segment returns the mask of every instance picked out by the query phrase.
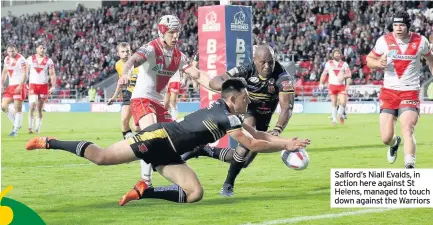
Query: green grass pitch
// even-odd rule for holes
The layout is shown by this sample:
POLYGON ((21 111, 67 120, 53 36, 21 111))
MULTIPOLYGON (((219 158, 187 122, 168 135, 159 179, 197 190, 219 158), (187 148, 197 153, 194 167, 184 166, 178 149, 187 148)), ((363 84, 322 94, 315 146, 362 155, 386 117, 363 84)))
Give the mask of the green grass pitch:
MULTIPOLYGON (((242 171, 235 186, 235 196, 231 198, 220 197, 219 192, 228 170, 228 164, 207 158, 192 159, 188 163, 197 172, 205 191, 204 198, 201 202, 192 204, 178 204, 160 200, 147 200, 134 201, 123 207, 119 207, 118 201, 140 178, 138 162, 109 167, 92 165, 86 160, 63 151, 44 151, 26 152, 24 148, 25 142, 34 135, 27 134, 27 114, 24 115, 23 127, 18 137, 12 138, 7 136, 13 127, 2 112, 2 189, 11 184, 15 187, 7 196, 23 203, 35 210, 48 224, 144 224, 148 225, 199 224, 230 224, 261 223, 291 218, 307 217, 296 224, 370 224, 375 225, 404 224, 419 225, 432 224, 433 209, 399 209, 383 212, 352 215, 328 219, 308 219, 309 216, 336 214, 353 211, 358 211, 363 209, 330 209, 330 168, 403 168, 403 155, 401 151, 396 163, 391 165, 386 162, 386 147, 382 145, 379 134, 378 115, 350 115, 344 126, 332 127, 327 114, 294 114, 283 136, 309 137, 313 141, 308 150, 310 157, 310 166, 304 171, 289 170, 281 161, 279 153, 259 155, 249 168, 242 171)), ((90 140, 101 146, 107 146, 121 139, 119 113, 46 113, 42 126, 42 134, 70 140, 90 140)), ((417 161, 417 168, 433 168, 433 142, 432 133, 433 115, 422 115, 416 131, 418 148, 417 161)), ((158 174, 154 172, 154 185, 165 185, 169 183, 158 174)), ((397 126, 398 135, 401 127, 397 126)))

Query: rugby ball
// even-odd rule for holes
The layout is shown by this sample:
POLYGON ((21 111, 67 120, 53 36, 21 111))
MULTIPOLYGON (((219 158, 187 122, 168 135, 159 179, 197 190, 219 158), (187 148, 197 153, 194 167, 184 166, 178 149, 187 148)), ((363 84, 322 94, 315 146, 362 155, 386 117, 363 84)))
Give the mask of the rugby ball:
POLYGON ((301 170, 306 169, 309 163, 309 157, 306 150, 302 148, 298 150, 292 151, 285 150, 281 151, 281 158, 284 164, 291 169, 297 170, 301 170))

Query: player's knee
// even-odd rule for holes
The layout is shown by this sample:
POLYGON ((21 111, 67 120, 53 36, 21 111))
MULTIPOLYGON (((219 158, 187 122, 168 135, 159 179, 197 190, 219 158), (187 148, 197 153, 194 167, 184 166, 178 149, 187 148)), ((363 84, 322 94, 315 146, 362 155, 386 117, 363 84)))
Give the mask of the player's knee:
POLYGON ((133 126, 133 130, 132 128, 133 132, 140 132, 141 130, 139 126, 133 126))
POLYGON ((389 145, 393 138, 393 134, 391 133, 385 133, 387 134, 382 134, 381 137, 382 141, 385 145, 389 145))
POLYGON ((101 154, 97 154, 96 157, 95 157, 91 160, 97 165, 109 165, 108 157, 105 156, 107 155, 101 154))
POLYGON ((124 128, 128 128, 129 126, 129 119, 127 118, 122 118, 121 123, 122 123, 122 127, 124 128))
POLYGON ((407 124, 402 124, 402 128, 401 126, 402 131, 402 135, 406 137, 409 137, 413 135, 414 134, 414 130, 415 126, 414 124, 409 123, 407 124))
POLYGON ((187 202, 190 203, 196 202, 200 201, 203 197, 204 191, 202 186, 201 185, 197 185, 193 187, 186 191, 187 193, 187 202))
POLYGON ((8 110, 8 105, 4 104, 1 105, 1 109, 3 112, 7 112, 8 110))

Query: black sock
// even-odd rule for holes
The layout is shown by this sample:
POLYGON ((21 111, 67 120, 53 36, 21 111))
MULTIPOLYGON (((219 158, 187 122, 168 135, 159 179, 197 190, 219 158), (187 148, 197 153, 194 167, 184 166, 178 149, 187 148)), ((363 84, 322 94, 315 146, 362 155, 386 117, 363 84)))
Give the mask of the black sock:
POLYGON ((151 188, 147 188, 144 192, 142 196, 142 198, 151 198, 162 199, 174 202, 181 203, 186 203, 187 198, 186 194, 182 188, 181 188, 177 185, 174 184, 170 186, 166 186, 151 188))
POLYGON ((225 183, 229 184, 233 186, 234 186, 234 183, 237 176, 240 172, 243 167, 245 159, 245 158, 242 157, 235 151, 233 155, 233 160, 231 160, 230 165, 230 167, 226 179, 225 183))
POLYGON ((205 147, 209 149, 211 149, 206 151, 207 152, 209 157, 220 160, 224 162, 230 162, 233 157, 233 153, 235 150, 231 148, 225 148, 211 147, 205 147))
POLYGON ((82 157, 84 157, 84 153, 86 148, 91 144, 93 144, 92 142, 82 141, 62 141, 54 139, 48 141, 49 147, 49 149, 58 149, 67 151, 82 157))
POLYGON ((124 132, 122 131, 123 138, 126 139, 125 135, 129 133, 133 133, 132 132, 131 128, 130 130, 124 132))

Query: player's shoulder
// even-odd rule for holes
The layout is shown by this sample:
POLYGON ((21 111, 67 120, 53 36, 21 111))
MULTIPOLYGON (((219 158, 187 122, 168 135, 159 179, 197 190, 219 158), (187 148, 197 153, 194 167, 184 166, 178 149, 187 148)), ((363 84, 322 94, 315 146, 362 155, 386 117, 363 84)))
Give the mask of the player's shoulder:
POLYGON ((121 59, 119 59, 115 64, 115 66, 119 66, 123 64, 123 60, 121 59))
POLYGON ((390 34, 383 34, 385 35, 381 35, 376 41, 376 43, 377 43, 381 44, 386 42, 386 40, 385 40, 388 36, 390 34))
POLYGON ((420 36, 422 43, 429 43, 429 41, 427 37, 423 35, 416 33, 420 36))
POLYGON ((228 114, 227 117, 231 127, 241 126, 244 120, 244 116, 239 114, 228 114))
POLYGON ((23 55, 18 53, 17 55, 19 56, 18 59, 19 60, 26 60, 26 59, 23 55))
POLYGON ((279 78, 285 76, 290 76, 290 75, 284 67, 280 62, 277 61, 276 60, 274 69, 273 74, 279 78))

